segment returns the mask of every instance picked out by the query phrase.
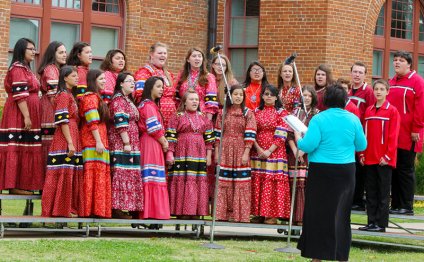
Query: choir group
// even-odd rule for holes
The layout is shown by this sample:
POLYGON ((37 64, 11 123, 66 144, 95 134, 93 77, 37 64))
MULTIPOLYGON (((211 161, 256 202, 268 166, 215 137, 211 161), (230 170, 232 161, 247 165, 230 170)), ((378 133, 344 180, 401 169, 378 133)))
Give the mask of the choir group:
MULTIPOLYGON (((29 194, 42 189, 42 216, 169 219, 171 215, 184 219, 194 219, 211 214, 210 201, 213 197, 216 164, 220 166, 216 220, 276 224, 279 219, 289 219, 291 205, 290 194, 293 177, 297 176, 294 215, 295 223, 302 223, 308 167, 308 156, 297 147, 298 135, 282 120, 285 115, 294 114, 307 125, 314 116, 326 109, 324 101, 326 89, 335 83, 329 66, 319 65, 315 72, 315 86, 297 87, 294 65, 282 63, 278 70, 277 87, 269 84, 264 66, 256 60, 249 65, 244 82, 239 84, 233 75, 230 62, 225 55, 221 55, 222 69, 217 56, 212 59, 209 73, 205 54, 201 49, 194 47, 188 50, 182 70, 175 76, 167 68, 168 47, 162 43, 153 44, 149 51, 149 61, 134 74, 127 72, 127 59, 123 50, 115 49, 109 51, 99 69, 90 69, 92 51, 89 43, 77 42, 69 53, 61 42, 51 42, 43 56, 36 75, 30 66, 35 57, 35 43, 23 37, 15 44, 12 62, 5 77, 4 86, 8 96, 3 112, 0 129, 0 190, 8 189, 11 194, 29 194), (231 100, 227 98, 224 74, 228 81, 231 100), (224 122, 222 108, 225 102, 227 106, 224 122), (222 147, 221 159, 217 154, 220 143, 222 147)), ((337 85, 345 85, 350 98, 346 105, 347 110, 357 115, 363 123, 369 146, 357 156, 358 167, 365 165, 375 176, 365 182, 368 207, 373 212, 368 227, 387 227, 391 178, 388 174, 396 167, 397 147, 409 152, 413 146, 423 146, 419 137, 410 138, 411 133, 422 133, 422 114, 408 99, 413 95, 422 94, 422 82, 419 90, 404 83, 390 88, 400 92, 401 102, 395 99, 386 101, 390 85, 381 79, 371 87, 365 83, 366 66, 358 62, 352 66, 352 82, 339 79, 337 85), (405 126, 406 121, 414 121, 413 132, 405 126), (385 174, 382 182, 379 173, 385 174)), ((391 203, 394 210, 413 210, 402 194, 391 203)), ((409 79, 416 73, 410 73, 392 80, 409 79)), ((404 190, 397 186, 392 194, 404 190)), ((364 192, 358 189, 361 201, 364 192)), ((394 59, 405 59, 401 54, 394 59)))

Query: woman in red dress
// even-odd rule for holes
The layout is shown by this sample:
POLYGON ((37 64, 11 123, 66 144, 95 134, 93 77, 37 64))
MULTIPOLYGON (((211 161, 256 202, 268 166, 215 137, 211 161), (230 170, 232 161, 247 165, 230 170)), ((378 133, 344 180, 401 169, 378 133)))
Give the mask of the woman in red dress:
POLYGON ((53 107, 54 98, 56 94, 59 75, 59 69, 66 64, 66 59, 67 55, 65 46, 60 42, 54 41, 50 43, 45 52, 41 63, 38 70, 40 77, 42 96, 40 101, 42 110, 41 121, 43 156, 43 162, 44 168, 47 164, 47 157, 54 133, 56 129, 54 115, 55 115, 53 107))
POLYGON ((160 77, 156 76, 151 76, 145 83, 142 97, 142 101, 138 108, 140 116, 138 123, 140 134, 140 155, 141 175, 143 180, 144 200, 144 209, 139 218, 170 219, 169 201, 165 171, 165 163, 164 154, 168 149, 168 142, 165 137, 165 131, 163 127, 163 120, 158 105, 163 93, 164 80, 160 77))
MULTIPOLYGON (((297 172, 296 171, 296 153, 298 149, 293 131, 291 129, 287 137, 287 144, 288 146, 287 151, 288 165, 290 181, 290 190, 292 187, 293 179, 295 175, 297 176, 294 207, 293 220, 296 223, 302 223, 305 199, 305 190, 308 168, 308 160, 307 155, 303 151, 299 150, 297 172)), ((303 122, 307 126, 314 115, 318 114, 319 110, 316 108, 317 104, 317 96, 314 87, 307 85, 302 88, 303 96, 303 102, 306 109, 306 113, 302 104, 294 109, 293 114, 303 122)))
POLYGON ((299 105, 300 101, 300 89, 296 83, 296 78, 293 64, 288 64, 282 63, 279 67, 278 72, 277 87, 279 91, 279 97, 282 103, 284 109, 286 109, 291 114, 295 108, 299 105))
POLYGON ((112 213, 113 217, 124 218, 131 218, 131 216, 123 211, 143 211, 143 186, 140 171, 139 129, 137 123, 139 119, 139 113, 137 108, 133 102, 133 94, 135 87, 134 77, 129 73, 125 72, 118 75, 115 88, 115 93, 109 105, 110 115, 112 119, 112 124, 109 129, 109 140, 111 159, 112 189, 112 213))
POLYGON ((218 55, 214 56, 212 60, 211 61, 211 73, 215 76, 217 89, 218 91, 218 95, 217 95, 220 108, 223 106, 226 93, 224 77, 223 78, 224 73, 228 83, 228 87, 238 84, 238 82, 234 77, 230 61, 229 60, 224 54, 220 54, 222 66, 223 66, 224 71, 222 71, 220 62, 218 59, 218 55))
POLYGON ((176 81, 176 85, 177 99, 180 100, 189 89, 194 90, 199 96, 200 108, 201 112, 205 113, 209 120, 212 120, 213 115, 217 113, 218 109, 217 92, 215 77, 207 71, 205 55, 201 49, 196 47, 191 47, 187 53, 185 60, 184 69, 179 74, 176 81))
POLYGON ((265 86, 269 85, 267 78, 265 69, 263 65, 257 61, 253 61, 249 66, 247 70, 245 81, 243 85, 245 89, 246 97, 246 105, 249 109, 254 110, 259 106, 261 99, 261 95, 265 86))
POLYGON ((251 212, 255 217, 251 222, 264 222, 268 224, 277 224, 277 218, 288 218, 290 214, 290 193, 286 149, 285 144, 287 136, 288 127, 282 118, 289 113, 281 107, 281 103, 278 97, 278 89, 273 86, 269 85, 264 88, 261 94, 260 106, 255 110, 255 116, 257 123, 257 133, 256 140, 254 144, 255 148, 251 155, 252 167, 252 205, 251 212))
POLYGON ((14 48, 12 61, 5 78, 4 82, 4 86, 8 96, 4 108, 0 128, 0 190, 9 189, 11 194, 32 194, 31 190, 42 190, 44 182, 44 173, 41 137, 41 113, 40 100, 38 94, 40 89, 40 85, 34 73, 31 71, 30 64, 34 59, 36 50, 34 42, 26 38, 22 38, 17 41, 14 48))
POLYGON ((101 90, 101 96, 104 102, 108 104, 112 98, 116 84, 117 77, 119 73, 127 71, 126 64, 126 58, 125 54, 122 50, 118 49, 109 50, 105 58, 99 68, 104 71, 106 81, 104 89, 101 90))
POLYGON ((82 98, 83 94, 87 91, 87 75, 89 67, 92 62, 92 51, 91 47, 88 43, 82 42, 76 42, 73 47, 67 59, 67 65, 72 65, 77 67, 79 80, 77 87, 74 91, 78 99, 82 98))
POLYGON ((315 84, 315 90, 317 94, 318 102, 317 109, 321 111, 325 110, 326 108, 324 104, 324 98, 326 90, 326 88, 332 84, 333 84, 334 80, 333 81, 332 73, 330 67, 324 64, 320 64, 316 69, 314 74, 315 84))
POLYGON ((64 66, 60 71, 58 87, 55 91, 53 107, 54 109, 54 122, 58 127, 55 132, 49 152, 47 169, 42 198, 42 216, 76 217, 80 208, 83 204, 79 184, 83 173, 83 164, 80 139, 79 135, 78 126, 79 121, 77 104, 72 94, 72 89, 78 84, 78 76, 76 68, 71 66, 64 66))
MULTIPOLYGON (((220 166, 216 219, 237 222, 249 222, 251 203, 251 180, 250 157, 250 151, 256 136, 256 121, 253 112, 244 106, 245 97, 243 88, 239 85, 233 85, 230 90, 233 105, 227 97, 227 111, 224 122, 224 129, 222 138, 222 152, 220 166)), ((215 146, 215 152, 218 152, 219 148, 221 131, 222 111, 218 115, 215 126, 216 141, 215 146)), ((215 155, 216 163, 219 158, 215 155)))
POLYGON ((80 103, 80 116, 82 120, 81 139, 83 150, 82 150, 84 166, 83 193, 84 205, 82 217, 94 216, 110 218, 111 216, 111 186, 109 150, 106 124, 109 119, 109 109, 100 96, 100 90, 103 89, 106 81, 104 74, 101 70, 93 69, 88 72, 87 77, 87 91, 82 97, 80 103))
POLYGON ((141 99, 142 94, 146 80, 152 76, 157 76, 161 77, 164 81, 164 91, 163 95, 160 100, 159 108, 164 120, 164 128, 166 129, 169 119, 175 114, 176 110, 176 90, 174 84, 174 76, 168 69, 166 65, 167 60, 168 56, 168 45, 158 42, 150 46, 149 55, 149 62, 138 70, 135 74, 136 86, 136 101, 141 99))
POLYGON ((169 150, 167 154, 167 163, 173 166, 168 174, 169 178, 169 187, 171 214, 178 216, 182 219, 191 219, 200 216, 205 216, 209 214, 209 205, 208 180, 205 168, 211 164, 211 156, 212 146, 214 141, 213 128, 211 121, 199 109, 200 100, 198 94, 193 90, 187 90, 183 97, 178 109, 178 113, 171 118, 167 132, 167 138, 170 143, 169 150))

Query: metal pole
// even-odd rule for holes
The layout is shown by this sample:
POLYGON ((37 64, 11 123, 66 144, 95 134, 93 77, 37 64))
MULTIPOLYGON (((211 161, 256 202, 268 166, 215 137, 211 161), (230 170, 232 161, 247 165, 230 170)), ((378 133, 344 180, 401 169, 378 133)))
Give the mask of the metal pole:
POLYGON ((232 104, 233 102, 231 97, 229 88, 227 80, 225 75, 225 71, 222 64, 222 59, 219 52, 217 54, 221 69, 223 73, 224 82, 227 89, 227 94, 224 100, 223 110, 221 122, 221 129, 219 149, 217 153, 218 153, 218 160, 215 177, 215 187, 213 203, 212 218, 212 222, 210 234, 210 242, 203 245, 205 247, 212 249, 224 249, 224 246, 219 245, 214 243, 214 237, 216 221, 216 215, 217 201, 218 193, 219 179, 220 167, 222 151, 222 140, 224 129, 224 125, 227 108, 226 103, 226 99, 229 98, 232 104))
POLYGON ((303 108, 305 112, 306 116, 306 118, 308 117, 308 113, 306 109, 306 107, 304 103, 303 96, 302 86, 301 85, 299 76, 297 68, 295 61, 293 61, 293 66, 296 77, 296 81, 298 85, 300 90, 300 94, 302 102, 303 108))

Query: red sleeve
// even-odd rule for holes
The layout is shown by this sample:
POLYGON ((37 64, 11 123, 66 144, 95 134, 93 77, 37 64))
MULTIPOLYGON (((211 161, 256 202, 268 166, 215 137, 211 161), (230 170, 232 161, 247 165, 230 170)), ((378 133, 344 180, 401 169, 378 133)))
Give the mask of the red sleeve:
POLYGON ((215 123, 214 131, 215 137, 215 146, 219 146, 220 141, 221 137, 221 133, 222 129, 221 130, 222 122, 222 109, 220 109, 217 115, 217 117, 215 123))
POLYGON ((204 139, 206 147, 207 150, 211 150, 213 146, 215 141, 215 137, 213 128, 213 124, 211 120, 210 121, 206 115, 203 115, 203 120, 205 124, 205 131, 203 134, 204 139))
POLYGON ((166 137, 169 143, 169 147, 168 149, 169 151, 174 152, 178 140, 178 136, 176 131, 177 129, 178 122, 178 118, 177 114, 174 114, 170 119, 168 123, 168 127, 166 131, 166 137))
POLYGON ((244 136, 245 147, 248 148, 252 148, 253 145, 256 138, 256 136, 257 126, 255 117, 252 111, 250 110, 248 110, 246 116, 245 115, 246 120, 246 124, 244 136))
POLYGON ((273 140, 273 144, 277 146, 277 147, 281 147, 285 146, 285 142, 287 138, 287 134, 288 128, 287 124, 284 122, 283 117, 288 114, 286 110, 283 110, 279 113, 278 114, 277 125, 275 130, 273 140))
POLYGON ((81 109, 86 121, 86 123, 91 131, 94 130, 98 129, 98 123, 100 122, 100 118, 98 110, 100 98, 95 94, 87 94, 83 96, 81 103, 81 109))
POLYGON ((6 88, 6 91, 11 94, 14 101, 20 103, 18 102, 26 101, 26 99, 29 95, 29 81, 28 76, 26 72, 26 69, 22 66, 13 66, 8 73, 9 78, 8 80, 11 84, 9 88, 6 88))
POLYGON ((135 74, 134 77, 136 82, 135 84, 134 97, 137 105, 141 100, 142 95, 144 88, 145 82, 148 78, 152 76, 151 72, 146 68, 145 67, 141 67, 135 74))
POLYGON ((55 125, 59 126, 63 124, 68 124, 69 122, 69 96, 64 92, 63 92, 58 95, 55 98, 54 108, 55 112, 55 125))
POLYGON ((52 64, 47 66, 44 70, 42 75, 41 78, 42 85, 41 86, 42 90, 46 93, 48 97, 52 97, 56 94, 57 90, 57 85, 59 78, 59 69, 54 65, 52 64))
POLYGON ((415 133, 419 133, 423 130, 421 130, 424 126, 424 93, 423 95, 424 89, 424 81, 421 77, 417 76, 416 84, 415 85, 414 89, 415 93, 414 100, 414 109, 412 113, 412 117, 413 121, 412 126, 412 132, 415 133))
POLYGON ((208 83, 206 86, 205 106, 205 110, 204 108, 205 113, 216 114, 218 110, 219 106, 217 98, 217 90, 216 81, 214 75, 209 73, 207 77, 208 81, 208 83))
POLYGON ((109 105, 110 116, 112 117, 113 124, 117 131, 120 133, 128 131, 130 115, 125 105, 126 105, 126 101, 122 97, 118 97, 114 99, 113 99, 109 105))
POLYGON ((151 136, 157 140, 166 134, 165 133, 163 126, 161 122, 161 117, 159 111, 150 103, 146 103, 143 108, 142 110, 145 117, 145 121, 144 123, 146 127, 147 131, 147 134, 151 136))
POLYGON ((177 77, 174 82, 174 86, 176 91, 175 96, 176 102, 177 100, 176 105, 176 107, 177 109, 181 100, 181 96, 180 91, 181 86, 179 87, 178 88, 178 83, 180 80, 182 72, 180 72, 177 76, 177 77))
POLYGON ((387 141, 387 148, 384 156, 383 156, 388 163, 393 163, 394 168, 396 164, 396 158, 398 142, 398 139, 400 127, 400 116, 396 108, 392 107, 391 106, 392 112, 389 122, 389 129, 387 141))

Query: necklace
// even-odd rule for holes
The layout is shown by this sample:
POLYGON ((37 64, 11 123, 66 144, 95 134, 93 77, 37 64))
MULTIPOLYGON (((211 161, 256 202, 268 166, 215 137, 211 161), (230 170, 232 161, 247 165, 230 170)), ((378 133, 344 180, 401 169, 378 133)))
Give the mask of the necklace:
POLYGON ((194 90, 195 90, 195 89, 197 85, 200 73, 200 72, 198 73, 194 79, 193 81, 191 71, 188 76, 188 88, 194 90))
POLYGON ((197 126, 196 127, 192 120, 189 116, 189 113, 186 111, 185 115, 188 120, 190 124, 192 129, 193 129, 194 133, 199 133, 200 127, 200 126, 198 114, 199 113, 195 112, 196 121, 199 125, 197 126))
POLYGON ((256 94, 259 89, 260 89, 261 85, 259 85, 255 90, 251 96, 250 97, 251 101, 255 103, 257 99, 256 94))

